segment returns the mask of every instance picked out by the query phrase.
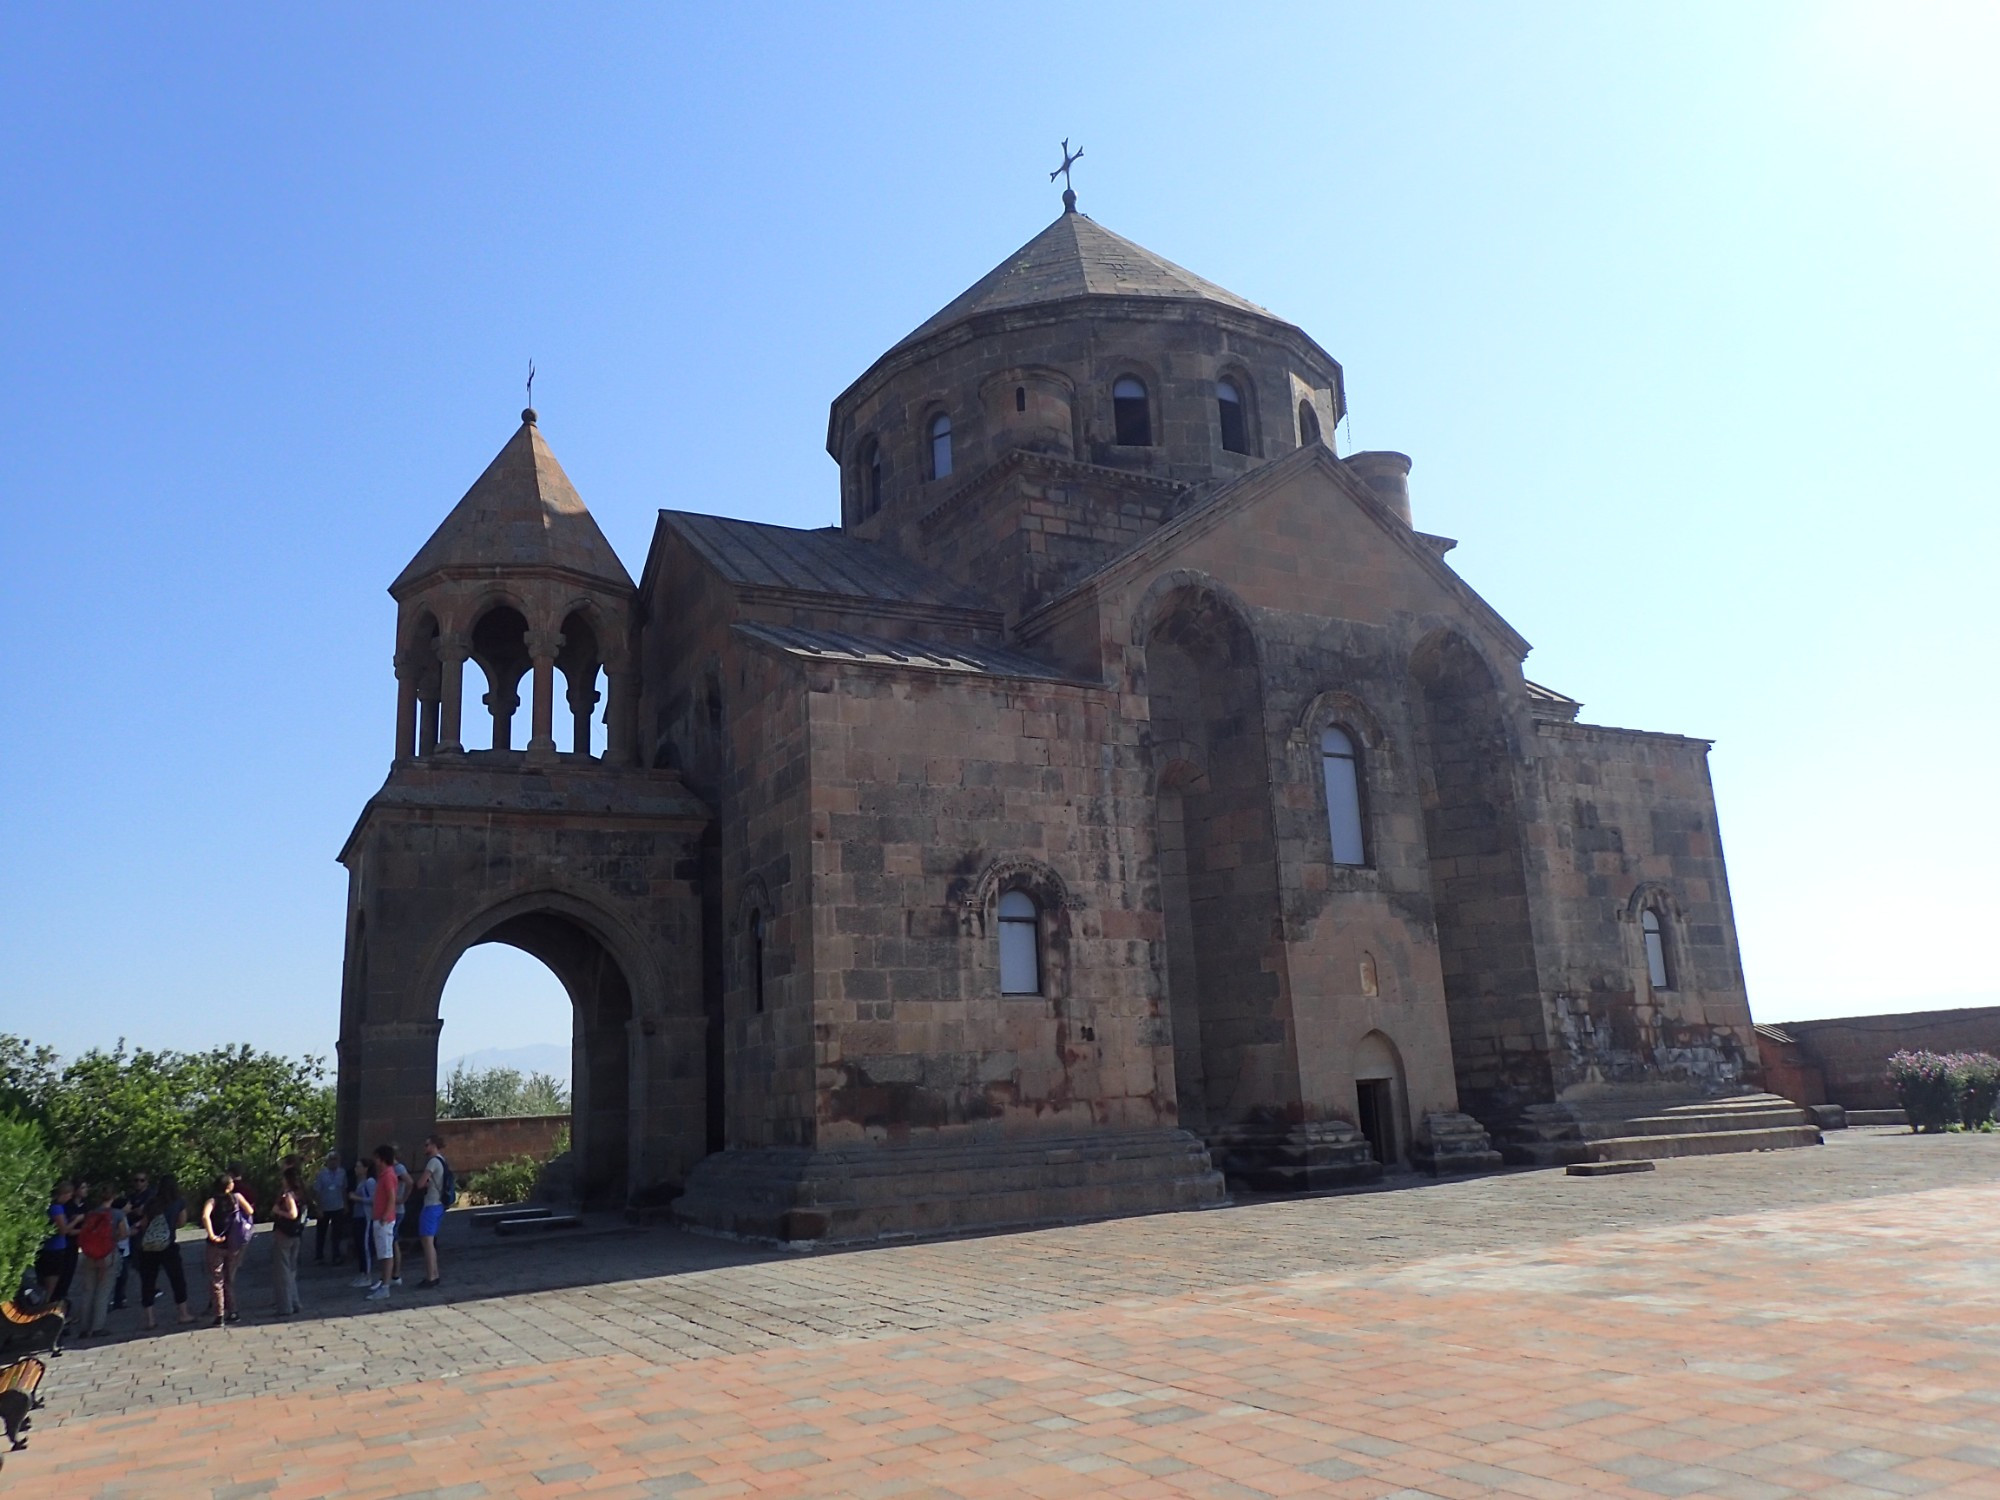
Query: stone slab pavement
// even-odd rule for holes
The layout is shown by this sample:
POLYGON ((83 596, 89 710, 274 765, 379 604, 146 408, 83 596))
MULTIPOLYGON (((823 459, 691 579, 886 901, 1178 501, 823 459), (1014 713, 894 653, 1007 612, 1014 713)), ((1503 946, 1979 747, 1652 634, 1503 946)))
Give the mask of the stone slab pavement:
POLYGON ((978 1239, 812 1256, 772 1256, 661 1231, 616 1232, 532 1251, 460 1248, 453 1301, 362 1313, 332 1277, 312 1288, 331 1316, 91 1345, 55 1363, 31 1448, 9 1458, 0 1487, 22 1496, 360 1497, 841 1495, 1564 1496, 1870 1497, 1919 1494, 2000 1497, 2000 1136, 1925 1138, 1875 1131, 1835 1134, 1826 1148, 1669 1162, 1654 1173, 1591 1180, 1537 1172, 978 1239), (618 1279, 568 1286, 590 1267, 618 1279))

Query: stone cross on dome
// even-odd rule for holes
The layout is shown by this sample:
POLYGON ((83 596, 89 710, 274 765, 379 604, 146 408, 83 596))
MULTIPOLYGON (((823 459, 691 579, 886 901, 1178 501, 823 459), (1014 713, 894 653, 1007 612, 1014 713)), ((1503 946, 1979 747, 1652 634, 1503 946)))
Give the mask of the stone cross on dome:
POLYGON ((1065 187, 1062 196, 1065 212, 1075 212, 1077 199, 1073 190, 1070 175, 1072 166, 1084 153, 1080 147, 1073 154, 1069 149, 1067 138, 1064 138, 1061 145, 1063 160, 1059 168, 1049 174, 1052 183, 1059 175, 1064 179, 1065 187))

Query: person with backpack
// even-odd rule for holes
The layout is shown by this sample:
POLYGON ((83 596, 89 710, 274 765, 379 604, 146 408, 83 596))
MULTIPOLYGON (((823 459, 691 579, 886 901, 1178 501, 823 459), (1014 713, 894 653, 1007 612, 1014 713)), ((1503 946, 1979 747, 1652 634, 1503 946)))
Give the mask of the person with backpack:
POLYGON ((272 1206, 272 1257, 276 1317, 286 1317, 303 1310, 298 1291, 297 1271, 304 1230, 306 1206, 298 1166, 288 1165, 282 1169, 280 1184, 272 1206))
POLYGON ((440 1282, 436 1240, 445 1212, 456 1202, 456 1183, 448 1163, 443 1155, 443 1143, 435 1134, 425 1140, 426 1160, 414 1187, 422 1193, 418 1224, 418 1234, 424 1255, 426 1276, 419 1284, 420 1289, 434 1289, 440 1282))
POLYGON ((236 1176, 226 1171, 216 1178, 200 1212, 205 1238, 205 1267, 210 1289, 210 1310, 215 1327, 240 1321, 236 1290, 236 1274, 251 1233, 251 1208, 247 1199, 236 1189, 236 1176))
POLYGON ((186 1221, 187 1210, 172 1173, 163 1174, 147 1200, 135 1228, 142 1309, 145 1327, 149 1332, 157 1327, 154 1309, 160 1273, 165 1272, 180 1324, 190 1324, 195 1321, 189 1309, 185 1273, 176 1234, 186 1221))
POLYGON ((120 1265, 119 1242, 129 1232, 125 1215, 113 1207, 113 1191, 108 1185, 100 1185, 90 1195, 89 1206, 76 1233, 79 1262, 76 1281, 80 1328, 76 1337, 87 1338, 108 1333, 108 1312, 114 1283, 120 1265))

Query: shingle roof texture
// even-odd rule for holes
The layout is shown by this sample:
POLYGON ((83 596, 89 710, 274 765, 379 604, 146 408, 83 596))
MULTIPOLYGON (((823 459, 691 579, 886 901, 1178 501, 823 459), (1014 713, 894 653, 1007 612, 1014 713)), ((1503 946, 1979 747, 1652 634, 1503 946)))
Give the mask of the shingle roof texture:
POLYGON ((978 315, 1091 295, 1139 297, 1211 302, 1270 318, 1268 311, 1108 230, 1081 213, 1068 211, 896 345, 898 350, 978 315))
POLYGON ((831 528, 808 530, 696 513, 662 510, 661 523, 677 531, 725 578, 738 585, 779 588, 847 598, 991 610, 991 605, 968 595, 953 583, 882 546, 831 528))
POLYGON ((990 676, 1051 681, 1068 681, 1059 671, 1020 652, 998 647, 905 640, 753 622, 735 625, 736 631, 798 656, 846 662, 990 676))
POLYGON ((525 420, 390 587, 393 593, 441 569, 460 567, 552 568, 632 589, 631 578, 533 422, 525 420))

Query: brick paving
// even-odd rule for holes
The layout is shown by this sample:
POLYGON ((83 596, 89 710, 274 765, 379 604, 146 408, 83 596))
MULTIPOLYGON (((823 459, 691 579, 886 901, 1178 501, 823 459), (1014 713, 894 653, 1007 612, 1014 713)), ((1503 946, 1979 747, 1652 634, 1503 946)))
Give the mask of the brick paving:
POLYGON ((55 1364, 32 1448, 10 1459, 0 1485, 21 1496, 474 1496, 967 1495, 1711 1496, 1777 1500, 2000 1492, 2000 1138, 1850 1132, 1823 1149, 1664 1163, 1656 1174, 1587 1180, 1540 1172, 983 1239, 810 1257, 774 1257, 660 1231, 609 1232, 567 1245, 460 1252, 454 1302, 363 1312, 328 1278, 309 1289, 335 1316, 86 1347, 55 1364), (590 1268, 606 1280, 562 1287, 590 1268))

